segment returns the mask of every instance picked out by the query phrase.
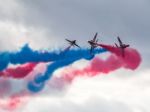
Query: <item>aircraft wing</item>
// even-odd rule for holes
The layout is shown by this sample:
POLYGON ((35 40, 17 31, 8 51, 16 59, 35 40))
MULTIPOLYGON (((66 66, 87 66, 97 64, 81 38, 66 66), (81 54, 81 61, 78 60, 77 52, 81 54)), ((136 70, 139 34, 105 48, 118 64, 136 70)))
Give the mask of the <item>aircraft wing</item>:
POLYGON ((79 45, 75 44, 74 45, 76 46, 80 48, 81 48, 79 45))
POLYGON ((93 39, 94 43, 95 42, 97 37, 97 33, 96 33, 93 39))
POLYGON ((122 45, 122 42, 120 38, 118 37, 117 37, 120 45, 122 45))
POLYGON ((73 42, 67 39, 64 39, 67 41, 71 43, 73 42))
POLYGON ((118 46, 115 42, 115 44, 118 49, 118 46))

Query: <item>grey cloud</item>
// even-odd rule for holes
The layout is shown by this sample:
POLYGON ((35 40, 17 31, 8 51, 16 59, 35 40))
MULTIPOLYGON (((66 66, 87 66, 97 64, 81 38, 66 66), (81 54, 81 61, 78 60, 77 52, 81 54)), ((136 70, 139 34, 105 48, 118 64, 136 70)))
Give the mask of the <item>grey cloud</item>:
POLYGON ((21 10, 16 13, 17 14, 15 17, 15 12, 16 11, 12 10, 12 14, 13 18, 5 16, 9 19, 9 18, 14 21, 22 23, 22 24, 37 27, 45 30, 50 33, 48 37, 42 37, 50 40, 54 39, 63 41, 64 38, 78 39, 82 45, 87 45, 85 41, 89 40, 93 36, 95 32, 100 32, 100 39, 105 43, 109 43, 113 44, 116 39, 115 37, 119 35, 123 38, 124 41, 131 44, 131 46, 138 48, 142 52, 149 52, 149 41, 150 31, 149 33, 150 25, 150 14, 149 16, 150 10, 150 4, 148 0, 128 0, 124 1, 116 0, 92 0, 94 1, 88 0, 81 0, 83 1, 75 0, 70 1, 68 0, 54 0, 56 1, 48 0, 43 0, 29 1, 31 0, 22 1, 16 0, 21 10), (53 35, 53 37, 50 36, 53 35))
MULTIPOLYGON (((41 0, 35 1, 31 1, 28 0, 21 2, 26 9, 27 12, 25 16, 25 21, 27 24, 38 25, 42 27, 51 28, 53 32, 61 38, 63 38, 66 36, 79 39, 81 38, 86 39, 90 38, 94 32, 98 31, 99 32, 104 36, 104 40, 110 42, 114 41, 114 36, 118 35, 122 36, 124 40, 129 42, 131 39, 131 43, 136 46, 139 46, 144 43, 148 45, 148 42, 141 42, 143 39, 148 40, 150 33, 149 34, 150 25, 149 21, 150 17, 148 14, 150 13, 149 2, 145 0, 141 1, 140 0, 136 1, 135 0, 119 1, 120 0, 106 1, 102 0, 100 1, 96 0, 92 1, 84 1, 86 0, 81 1, 77 0, 69 1, 70 0, 58 1, 59 0, 53 1, 48 0, 40 1, 41 0), (106 40, 105 38, 106 35, 106 40)), ((145 50, 143 46, 141 50, 145 50)))

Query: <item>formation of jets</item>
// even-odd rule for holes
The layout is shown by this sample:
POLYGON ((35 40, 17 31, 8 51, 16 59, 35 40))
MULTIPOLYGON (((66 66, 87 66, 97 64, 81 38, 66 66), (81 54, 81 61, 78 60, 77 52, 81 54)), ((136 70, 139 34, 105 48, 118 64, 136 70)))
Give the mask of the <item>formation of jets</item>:
MULTIPOLYGON (((96 33, 93 38, 93 39, 88 41, 88 42, 90 45, 90 54, 92 54, 94 49, 99 46, 97 45, 98 43, 97 44, 98 40, 97 37, 98 33, 96 33)), ((117 37, 119 44, 118 46, 115 42, 115 45, 116 47, 121 49, 122 53, 123 58, 125 55, 125 48, 129 47, 131 45, 125 44, 121 41, 120 37, 117 37)), ((72 40, 66 39, 64 40, 68 41, 71 47, 73 46, 74 47, 75 46, 79 48, 81 48, 76 42, 76 40, 72 40)))

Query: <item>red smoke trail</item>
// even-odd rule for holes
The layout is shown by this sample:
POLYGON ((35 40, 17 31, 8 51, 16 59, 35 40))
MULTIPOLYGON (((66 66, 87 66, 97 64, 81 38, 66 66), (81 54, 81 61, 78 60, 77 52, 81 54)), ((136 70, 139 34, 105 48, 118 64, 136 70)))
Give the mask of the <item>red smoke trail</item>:
POLYGON ((124 62, 121 64, 125 64, 124 67, 127 68, 134 70, 135 69, 138 67, 141 61, 141 57, 137 50, 136 50, 132 48, 125 48, 124 51, 125 55, 126 56, 122 57, 122 50, 123 49, 119 48, 113 46, 101 44, 96 44, 106 49, 112 53, 114 53, 117 57, 118 55, 119 60, 124 62))
POLYGON ((5 110, 12 110, 10 111, 17 109, 19 108, 17 107, 20 107, 22 103, 21 98, 18 97, 14 98, 4 99, 6 100, 2 99, 4 100, 0 100, 0 109, 5 110))
POLYGON ((9 68, 5 70, 0 72, 0 77, 1 75, 0 82, 0 109, 2 110, 11 111, 9 112, 14 111, 15 111, 23 107, 24 107, 27 102, 28 100, 29 102, 29 96, 31 97, 32 95, 27 92, 29 91, 26 91, 26 88, 16 93, 17 92, 13 93, 10 92, 12 92, 14 88, 12 88, 11 83, 7 78, 10 77, 17 79, 20 79, 26 77, 27 75, 31 73, 38 63, 26 63, 28 64, 19 65, 18 67, 10 68, 9 68))
POLYGON ((5 105, 6 109, 9 110, 15 110, 20 108, 24 106, 25 106, 26 102, 27 102, 29 97, 29 93, 27 91, 23 90, 24 91, 21 91, 10 96, 10 97, 5 105))
POLYGON ((24 90, 22 90, 18 92, 13 93, 14 89, 15 91, 17 87, 15 88, 12 87, 11 82, 11 81, 5 78, 1 78, 0 81, 0 110, 5 110, 11 112, 22 107, 26 104, 29 94, 28 91, 24 90))
POLYGON ((104 45, 100 45, 104 48, 108 50, 112 53, 107 59, 103 60, 97 57, 96 57, 91 61, 89 65, 82 69, 81 70, 77 69, 71 69, 69 68, 64 70, 60 78, 61 81, 62 79, 66 82, 70 83, 75 77, 82 76, 94 76, 99 74, 102 73, 108 74, 110 72, 116 70, 120 68, 130 69, 131 70, 135 70, 139 65, 141 61, 141 59, 140 55, 135 49, 129 48, 125 49, 125 57, 122 57, 121 51, 120 48, 112 47, 114 46, 104 45))
MULTIPOLYGON (((24 64, 19 66, 15 68, 9 68, 2 71, 0 71, 0 77, 10 77, 18 79, 24 78, 26 76, 33 70, 38 63, 26 63, 28 64, 24 64)), ((72 47, 70 46, 65 49, 64 50, 63 52, 69 51, 68 50, 72 47)))
POLYGON ((11 97, 5 98, 1 98, 0 101, 0 109, 3 110, 11 111, 18 110, 20 108, 24 107, 27 102, 29 99, 28 95, 29 97, 29 95, 23 93, 25 92, 20 91, 22 92, 17 93, 19 94, 15 93, 16 94, 9 96, 11 97))
MULTIPOLYGON (((57 76, 52 77, 52 81, 50 83, 51 87, 58 88, 63 88, 66 84, 71 83, 74 78, 81 76, 93 76, 101 74, 99 73, 103 73, 107 74, 111 72, 120 68, 124 68, 134 70, 138 67, 141 61, 141 59, 140 55, 135 49, 129 48, 125 49, 125 57, 122 57, 122 53, 120 48, 117 48, 112 46, 99 44, 99 46, 100 46, 108 50, 112 53, 107 59, 103 60, 97 57, 92 60, 89 64, 89 65, 82 69, 71 69, 69 68, 64 70, 61 76, 59 77, 55 77, 57 76)), ((29 74, 34 68, 37 64, 38 63, 28 63, 15 68, 10 68, 0 72, 0 76, 3 76, 17 78, 22 78, 29 74)), ((20 105, 22 104, 22 97, 20 97, 17 95, 16 97, 12 97, 8 99, 6 103, 0 100, 0 107, 11 109, 15 109, 16 108, 20 105)), ((11 91, 6 89, 4 93, 11 91)), ((9 84, 6 84, 8 87, 9 89, 9 84)), ((39 70, 43 70, 45 69, 41 69, 39 70)))
POLYGON ((10 77, 18 79, 21 78, 23 78, 29 74, 34 68, 38 63, 26 63, 28 64, 24 64, 18 67, 14 68, 9 68, 5 70, 0 72, 0 76, 6 77, 10 77))
POLYGON ((4 79, 0 79, 0 100, 1 98, 6 96, 6 94, 10 93, 11 89, 11 85, 9 81, 8 80, 3 78, 4 79))

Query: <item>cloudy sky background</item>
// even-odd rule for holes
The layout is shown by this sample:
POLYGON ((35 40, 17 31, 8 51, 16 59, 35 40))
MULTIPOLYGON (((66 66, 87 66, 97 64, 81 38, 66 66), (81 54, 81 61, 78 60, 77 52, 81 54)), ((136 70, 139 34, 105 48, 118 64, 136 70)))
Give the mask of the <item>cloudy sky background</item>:
POLYGON ((150 83, 150 65, 149 61, 150 51, 149 52, 150 44, 150 30, 150 0, 128 0, 124 1, 118 0, 57 0, 38 0, 34 1, 28 0, 6 0, 4 1, 0 0, 0 51, 11 50, 16 50, 23 46, 25 43, 29 43, 30 46, 35 49, 55 49, 68 46, 64 40, 65 38, 72 39, 77 39, 79 44, 84 47, 88 47, 87 40, 91 39, 97 31, 99 34, 99 42, 112 44, 116 41, 116 37, 119 35, 125 43, 129 43, 134 48, 138 49, 142 56, 142 63, 136 71, 132 71, 121 69, 113 72, 106 76, 105 75, 101 75, 94 78, 85 79, 85 78, 76 79, 66 92, 58 91, 58 95, 52 95, 53 91, 50 95, 45 95, 45 97, 40 97, 40 95, 29 102, 24 108, 18 111, 27 112, 50 112, 48 111, 57 112, 100 112, 98 111, 107 112, 119 111, 128 112, 146 112, 150 111, 150 91, 149 87, 150 83))

